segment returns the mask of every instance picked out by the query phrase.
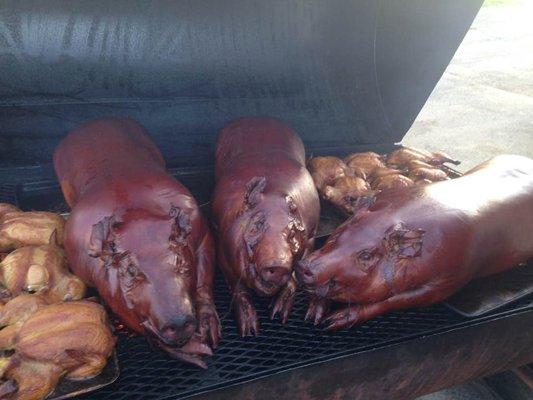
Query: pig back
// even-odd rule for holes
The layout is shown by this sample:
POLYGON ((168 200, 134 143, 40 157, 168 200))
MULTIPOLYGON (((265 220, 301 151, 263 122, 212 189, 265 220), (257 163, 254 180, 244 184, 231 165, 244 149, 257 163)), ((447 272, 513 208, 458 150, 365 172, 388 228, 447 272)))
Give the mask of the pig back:
MULTIPOLYGON (((227 166, 237 162, 236 159, 244 155, 260 154, 280 152, 293 159, 301 165, 305 165, 305 150, 302 141, 290 127, 274 119, 269 118, 251 117, 234 120, 222 129, 217 139, 216 150, 216 171, 217 179, 224 171, 227 166)), ((259 157, 256 162, 261 163, 261 158, 259 157)))
POLYGON ((137 171, 146 171, 152 169, 164 171, 165 163, 162 155, 148 136, 144 128, 133 120, 124 118, 111 118, 91 121, 81 125, 74 130, 59 144, 54 153, 54 166, 65 198, 69 206, 73 207, 90 185, 96 185, 108 178, 123 175, 133 174, 137 171))

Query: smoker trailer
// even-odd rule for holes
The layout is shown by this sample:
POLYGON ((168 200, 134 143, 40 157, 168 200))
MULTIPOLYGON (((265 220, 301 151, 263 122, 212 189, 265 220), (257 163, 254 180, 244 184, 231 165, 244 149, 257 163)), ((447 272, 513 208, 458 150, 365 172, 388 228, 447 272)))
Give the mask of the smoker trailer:
MULTIPOLYGON (((251 0, 141 1, 137 0, 3 1, 0 7, 0 201, 10 201, 25 209, 67 211, 51 165, 53 149, 67 132, 82 121, 104 116, 129 116, 144 124, 164 155, 172 172, 194 193, 200 203, 208 201, 212 185, 213 150, 217 131, 232 118, 250 115, 269 115, 289 123, 303 138, 309 155, 342 155, 361 150, 389 151, 401 141, 449 62, 480 7, 482 0, 251 0)), ((122 400, 181 399, 406 399, 533 361, 533 301, 530 297, 483 316, 468 319, 441 305, 390 313, 352 329, 330 334, 303 321, 306 297, 298 295, 294 313, 286 325, 267 319, 267 302, 260 303, 259 312, 262 331, 258 337, 238 338, 224 280, 218 275, 215 291, 223 326, 223 342, 203 371, 151 349, 144 338, 119 335, 118 352, 121 372, 117 382, 81 398, 122 400)))

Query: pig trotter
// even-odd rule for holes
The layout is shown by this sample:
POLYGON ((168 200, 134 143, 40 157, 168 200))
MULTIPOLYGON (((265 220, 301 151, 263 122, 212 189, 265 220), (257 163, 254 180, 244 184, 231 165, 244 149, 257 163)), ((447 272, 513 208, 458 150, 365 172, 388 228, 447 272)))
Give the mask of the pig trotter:
POLYGON ((282 323, 286 323, 291 312, 294 304, 294 296, 296 292, 297 286, 295 279, 291 278, 287 284, 280 292, 276 298, 271 304, 271 311, 270 316, 272 321, 279 313, 282 323))
POLYGON ((154 343, 157 346, 161 348, 176 358, 197 366, 203 369, 207 369, 207 364, 202 358, 206 356, 212 356, 211 348, 206 344, 203 341, 199 334, 195 334, 183 347, 176 349, 176 348, 167 346, 160 342, 154 343))
POLYGON ((322 320, 328 311, 331 305, 331 301, 329 299, 323 298, 317 296, 313 296, 310 300, 309 306, 305 316, 305 321, 312 321, 316 327, 322 320))
POLYGON ((330 314, 325 318, 323 322, 326 325, 325 329, 328 331, 335 331, 346 328, 352 328, 355 324, 363 322, 366 319, 362 319, 361 307, 357 306, 353 307, 347 307, 339 310, 330 314))
POLYGON ((219 318, 212 300, 198 300, 197 307, 198 328, 200 337, 202 342, 210 344, 213 349, 217 347, 219 343, 221 335, 221 327, 219 318))
POLYGON ((236 291, 234 295, 234 304, 238 327, 241 337, 244 337, 250 334, 257 336, 259 333, 259 323, 256 311, 247 292, 242 290, 240 291, 236 291))

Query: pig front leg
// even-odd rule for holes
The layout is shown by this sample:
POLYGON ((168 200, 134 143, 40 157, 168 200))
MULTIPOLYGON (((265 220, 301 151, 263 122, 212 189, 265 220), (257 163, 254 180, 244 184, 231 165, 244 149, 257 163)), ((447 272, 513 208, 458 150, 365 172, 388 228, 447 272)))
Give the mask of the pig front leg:
POLYGON ((272 303, 270 317, 272 321, 279 313, 282 323, 286 323, 291 312, 294 304, 294 298, 297 288, 297 283, 293 272, 290 281, 285 285, 272 303))
POLYGON ((232 298, 231 301, 231 307, 233 307, 239 333, 243 338, 250 334, 258 335, 260 330, 260 326, 256 311, 252 303, 250 290, 243 285, 240 281, 240 277, 230 267, 224 254, 224 250, 219 243, 217 254, 218 256, 218 264, 223 272, 230 290, 232 298))
POLYGON ((449 296, 454 292, 453 288, 440 288, 434 285, 425 285, 413 290, 395 295, 381 302, 364 304, 343 308, 329 315, 324 319, 325 329, 328 331, 335 331, 346 328, 350 328, 391 311, 407 308, 426 306, 442 300, 449 296))
POLYGON ((232 289, 233 301, 233 305, 240 335, 244 338, 246 336, 250 334, 258 335, 260 328, 259 322, 256 311, 251 300, 250 290, 239 284, 232 289))
POLYGON ((201 337, 199 333, 195 333, 187 343, 183 347, 179 348, 168 346, 160 342, 153 343, 155 346, 160 348, 176 358, 204 369, 208 368, 204 358, 205 357, 212 356, 212 351, 209 345, 205 344, 205 339, 201 337))
POLYGON ((197 274, 196 299, 196 312, 198 323, 198 331, 200 339, 203 343, 209 343, 213 349, 217 347, 219 343, 221 334, 221 327, 220 322, 213 298, 214 270, 214 262, 215 258, 214 251, 214 242, 211 234, 207 231, 196 253, 197 257, 197 274))
POLYGON ((308 309, 305 316, 305 321, 313 321, 315 326, 319 324, 322 320, 328 311, 331 305, 331 301, 328 299, 316 296, 311 296, 309 303, 308 309))

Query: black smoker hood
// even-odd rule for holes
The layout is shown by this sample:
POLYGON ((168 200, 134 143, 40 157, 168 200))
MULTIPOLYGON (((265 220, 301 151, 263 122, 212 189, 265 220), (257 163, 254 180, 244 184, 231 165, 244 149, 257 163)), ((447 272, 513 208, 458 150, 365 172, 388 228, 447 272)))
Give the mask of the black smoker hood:
POLYGON ((0 168, 50 164, 54 147, 67 132, 82 121, 104 116, 129 116, 141 122, 148 130, 171 166, 207 165, 212 163, 214 140, 219 129, 235 117, 267 114, 291 124, 302 137, 309 151, 399 142, 413 122, 461 42, 483 0, 253 0, 141 1, 137 0, 19 1, 4 0, 0 9, 0 168))

